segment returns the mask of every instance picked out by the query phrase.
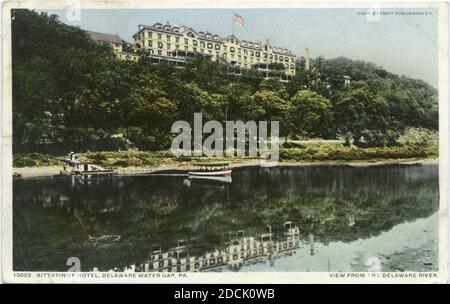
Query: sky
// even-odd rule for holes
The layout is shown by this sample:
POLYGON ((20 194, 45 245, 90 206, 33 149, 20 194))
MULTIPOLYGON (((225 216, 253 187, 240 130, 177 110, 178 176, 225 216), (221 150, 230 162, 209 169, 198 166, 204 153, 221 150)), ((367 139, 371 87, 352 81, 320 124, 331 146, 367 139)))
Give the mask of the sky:
POLYGON ((47 10, 46 13, 59 15, 61 22, 88 30, 116 34, 126 41, 133 42, 133 34, 137 32, 138 24, 151 25, 157 22, 189 26, 198 31, 207 31, 225 37, 233 33, 233 14, 237 13, 245 19, 245 27, 234 26, 234 33, 240 39, 264 43, 269 38, 272 45, 289 49, 298 57, 304 56, 306 47, 310 49, 312 57, 323 56, 328 59, 340 56, 372 62, 394 73, 426 81, 437 88, 438 80, 438 26, 437 9, 382 9, 383 15, 369 18, 364 14, 368 9, 308 9, 161 9, 81 10, 79 17, 68 10, 47 10))

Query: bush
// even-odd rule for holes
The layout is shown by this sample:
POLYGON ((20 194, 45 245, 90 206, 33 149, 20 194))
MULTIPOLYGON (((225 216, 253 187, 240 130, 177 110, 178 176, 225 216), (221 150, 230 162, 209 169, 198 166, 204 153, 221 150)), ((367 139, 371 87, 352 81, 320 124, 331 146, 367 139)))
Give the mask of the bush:
POLYGON ((405 146, 420 147, 425 147, 438 144, 439 139, 439 135, 437 131, 433 131, 423 128, 409 128, 405 130, 404 134, 398 137, 397 142, 401 145, 405 146))
POLYGON ((397 138, 399 134, 397 132, 390 130, 384 132, 377 130, 365 130, 361 132, 362 137, 359 141, 354 143, 356 145, 359 147, 389 147, 397 145, 397 138))
POLYGON ((34 153, 19 153, 13 155, 13 166, 16 167, 35 167, 44 166, 63 165, 61 164, 63 163, 56 159, 52 156, 46 154, 34 153))

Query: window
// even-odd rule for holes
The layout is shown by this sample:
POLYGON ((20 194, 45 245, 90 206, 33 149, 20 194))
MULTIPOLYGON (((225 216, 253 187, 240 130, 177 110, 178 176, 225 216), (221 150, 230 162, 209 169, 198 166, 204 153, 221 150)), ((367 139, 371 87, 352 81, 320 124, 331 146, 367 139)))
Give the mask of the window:
POLYGON ((291 69, 294 69, 294 65, 292 64, 290 65, 291 69))
POLYGON ((158 50, 158 55, 162 55, 162 51, 160 50, 158 50))
POLYGON ((216 50, 220 50, 220 45, 218 44, 216 44, 215 47, 216 50))
POLYGON ((279 56, 279 60, 282 61, 283 61, 283 56, 279 56))
POLYGON ((205 47, 205 43, 202 41, 201 40, 200 45, 203 49, 205 47))
POLYGON ((152 42, 150 39, 148 42, 148 47, 152 47, 152 42))
POLYGON ((180 38, 179 37, 175 37, 176 44, 177 43, 179 43, 180 38))
POLYGON ((162 38, 162 34, 157 34, 158 40, 161 40, 162 38))
POLYGON ((181 47, 178 45, 175 46, 176 50, 177 50, 181 47))
POLYGON ((188 44, 189 41, 188 38, 184 38, 184 43, 187 44, 188 44))
POLYGON ((158 42, 158 48, 163 48, 163 43, 162 42, 158 42))
POLYGON ((167 49, 170 49, 171 48, 171 44, 169 42, 167 45, 167 49))
POLYGON ((198 45, 198 41, 197 40, 193 40, 193 45, 196 46, 198 45))
POLYGON ((195 46, 193 49, 193 52, 197 52, 197 48, 195 46))
POLYGON ((168 41, 172 40, 171 39, 171 36, 170 35, 166 35, 167 42, 168 41))
POLYGON ((234 47, 230 47, 230 52, 235 52, 235 48, 234 47))
POLYGON ((212 49, 213 47, 212 43, 207 43, 207 47, 208 49, 212 49))
POLYGON ((275 57, 275 60, 278 60, 278 55, 273 56, 275 57))
POLYGON ((294 62, 294 58, 291 58, 291 62, 293 63, 294 62))
POLYGON ((289 58, 287 57, 285 57, 285 62, 289 62, 289 58))
POLYGON ((256 52, 256 57, 260 57, 260 52, 256 52))
POLYGON ((184 46, 184 50, 187 51, 188 51, 188 46, 184 46))
POLYGON ((152 36, 152 32, 146 32, 148 33, 148 37, 151 38, 152 36))
POLYGON ((247 55, 248 53, 248 51, 246 50, 244 50, 244 55, 247 55))

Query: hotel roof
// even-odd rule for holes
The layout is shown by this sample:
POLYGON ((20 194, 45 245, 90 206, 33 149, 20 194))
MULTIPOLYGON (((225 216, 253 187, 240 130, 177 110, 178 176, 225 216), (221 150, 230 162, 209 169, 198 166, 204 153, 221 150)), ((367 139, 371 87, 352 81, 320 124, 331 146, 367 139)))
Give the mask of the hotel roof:
POLYGON ((111 34, 104 33, 89 31, 85 31, 90 37, 92 39, 95 41, 108 42, 113 43, 117 43, 121 44, 122 42, 122 40, 118 35, 114 34, 115 35, 111 34))

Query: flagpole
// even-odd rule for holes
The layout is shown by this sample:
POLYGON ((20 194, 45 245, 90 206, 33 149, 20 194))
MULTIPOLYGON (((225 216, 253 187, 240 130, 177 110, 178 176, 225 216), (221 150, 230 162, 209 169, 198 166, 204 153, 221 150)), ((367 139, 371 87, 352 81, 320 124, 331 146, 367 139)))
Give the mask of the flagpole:
POLYGON ((234 37, 234 29, 235 21, 234 16, 233 14, 232 23, 232 34, 234 37))

